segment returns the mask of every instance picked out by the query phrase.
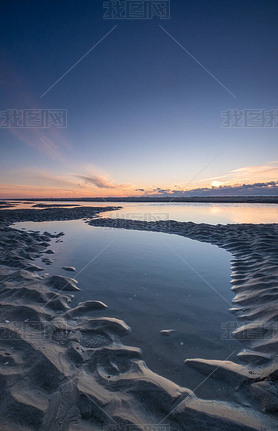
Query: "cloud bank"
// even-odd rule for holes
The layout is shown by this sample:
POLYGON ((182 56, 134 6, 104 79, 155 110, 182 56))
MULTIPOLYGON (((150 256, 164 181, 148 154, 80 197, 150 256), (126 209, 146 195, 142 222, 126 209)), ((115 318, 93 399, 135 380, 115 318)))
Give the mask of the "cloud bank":
POLYGON ((188 190, 166 190, 158 188, 151 190, 153 191, 146 192, 145 196, 160 197, 180 197, 203 196, 269 196, 278 196, 278 181, 272 181, 264 183, 245 184, 237 185, 227 185, 216 187, 206 188, 199 188, 188 190))

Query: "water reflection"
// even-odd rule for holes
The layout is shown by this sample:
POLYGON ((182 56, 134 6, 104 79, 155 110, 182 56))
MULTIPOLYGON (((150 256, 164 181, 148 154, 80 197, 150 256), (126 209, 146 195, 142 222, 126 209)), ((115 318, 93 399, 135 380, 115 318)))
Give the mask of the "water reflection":
MULTIPOLYGON (((197 223, 219 224, 240 223, 252 223, 256 224, 263 223, 278 223, 278 205, 274 204, 256 204, 194 203, 152 203, 102 202, 57 201, 47 202, 20 202, 18 201, 15 206, 9 209, 22 208, 34 208, 34 205, 42 204, 45 205, 57 205, 61 206, 63 204, 68 207, 81 206, 98 206, 102 207, 107 206, 122 206, 123 210, 118 210, 113 212, 103 213, 102 217, 122 218, 138 220, 154 221, 157 220, 167 220, 169 219, 183 222, 190 221, 197 223)), ((41 210, 37 206, 36 209, 41 210)))
POLYGON ((92 227, 81 221, 62 221, 64 222, 18 223, 14 227, 52 232, 65 232, 62 243, 53 241, 51 247, 55 252, 53 264, 47 267, 39 258, 36 263, 44 268, 47 273, 71 276, 77 279, 81 290, 75 294, 75 302, 93 299, 101 300, 109 306, 103 313, 123 320, 133 329, 131 334, 123 343, 141 348, 146 362, 151 369, 181 385, 194 388, 203 380, 202 376, 182 364, 186 358, 199 357, 214 359, 225 359, 234 351, 239 351, 239 343, 232 339, 222 339, 224 323, 235 321, 235 317, 228 311, 234 294, 230 289, 230 254, 216 246, 202 243, 178 236, 159 233, 92 227), (164 329, 174 329, 175 333, 168 337, 163 337, 159 332, 164 329), (61 268, 65 266, 75 266, 76 272, 71 274, 61 268))

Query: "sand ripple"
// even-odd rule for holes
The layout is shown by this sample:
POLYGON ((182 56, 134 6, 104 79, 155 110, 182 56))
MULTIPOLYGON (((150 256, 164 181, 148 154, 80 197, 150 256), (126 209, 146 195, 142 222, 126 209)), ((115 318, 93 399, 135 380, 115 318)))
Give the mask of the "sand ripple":
MULTIPOLYGON (((78 289, 76 280, 66 277, 44 275, 34 264, 34 259, 43 253, 52 236, 46 234, 21 232, 2 224, 0 228, 1 237, 0 250, 0 372, 1 390, 0 405, 1 429, 8 431, 21 430, 100 430, 106 427, 117 430, 125 430, 131 427, 136 430, 170 427, 187 430, 277 430, 276 413, 278 409, 277 393, 278 366, 276 357, 277 341, 275 329, 277 304, 276 280, 277 256, 277 226, 212 226, 173 222, 170 228, 160 222, 143 224, 117 220, 117 227, 154 230, 179 234, 203 241, 212 242, 234 253, 233 276, 236 295, 234 311, 242 321, 242 325, 234 334, 242 341, 244 349, 239 356, 239 363, 193 359, 185 363, 205 374, 225 381, 238 391, 238 400, 232 403, 198 399, 190 389, 183 388, 149 370, 142 360, 140 349, 123 345, 122 338, 130 332, 130 328, 120 320, 103 316, 106 305, 96 300, 84 302, 73 308, 69 305, 73 292, 78 289), (245 334, 252 323, 252 335, 262 324, 265 332, 251 340, 245 334)), ((111 226, 116 220, 95 220, 91 224, 111 226)))

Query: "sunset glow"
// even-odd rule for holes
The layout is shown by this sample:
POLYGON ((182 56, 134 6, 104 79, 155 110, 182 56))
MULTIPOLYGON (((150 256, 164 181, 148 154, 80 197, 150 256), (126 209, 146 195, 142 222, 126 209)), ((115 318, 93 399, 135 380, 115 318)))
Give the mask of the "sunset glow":
MULTIPOLYGON (((206 42, 196 31, 196 23, 191 19, 186 5, 181 2, 173 7, 173 14, 162 29, 155 20, 122 21, 117 27, 112 21, 103 19, 101 5, 88 4, 88 14, 85 7, 77 10, 77 15, 69 13, 69 21, 64 33, 67 49, 63 44, 59 27, 53 17, 63 20, 62 8, 47 9, 42 13, 39 6, 32 3, 26 8, 17 6, 16 19, 8 19, 13 28, 5 27, 4 56, 1 79, 5 86, 1 99, 1 121, 0 198, 51 197, 160 196, 178 194, 212 187, 220 193, 220 187, 278 181, 277 126, 269 122, 263 128, 258 121, 266 116, 277 103, 275 68, 265 68, 261 58, 271 58, 277 44, 269 36, 262 22, 256 23, 263 28, 258 32, 256 26, 249 29, 253 44, 241 46, 241 51, 236 49, 247 34, 242 22, 231 16, 229 8, 221 15, 220 10, 212 8, 209 13, 210 19, 202 27, 206 42), (236 112, 240 119, 227 123, 227 114, 236 112), (229 31, 218 33, 226 19, 231 27, 229 31), (23 37, 18 35, 18 25, 22 25, 23 37), (34 38, 36 33, 36 46, 29 45, 34 38), (254 109, 257 116, 247 114, 254 109), (252 68, 252 82, 248 79, 252 68)), ((265 193, 267 188, 277 191, 270 185, 253 193, 265 193)), ((198 16, 197 6, 191 3, 193 16, 198 16)))

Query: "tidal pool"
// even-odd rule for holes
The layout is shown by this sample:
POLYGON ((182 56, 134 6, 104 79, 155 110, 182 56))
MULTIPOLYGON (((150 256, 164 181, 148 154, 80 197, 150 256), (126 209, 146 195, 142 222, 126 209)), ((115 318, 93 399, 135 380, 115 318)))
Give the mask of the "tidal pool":
MULTIPOLYGON (((107 304, 109 309, 93 312, 98 315, 106 315, 124 320, 131 327, 132 333, 122 340, 124 344, 139 347, 143 350, 143 357, 149 368, 161 375, 193 390, 203 381, 204 376, 184 365, 184 359, 200 357, 212 359, 233 360, 241 345, 230 337, 231 329, 236 328, 235 317, 228 311, 233 297, 230 287, 230 254, 214 245, 206 244, 179 236, 160 233, 93 227, 81 220, 77 221, 43 222, 30 222, 18 223, 13 226, 19 229, 66 233, 59 242, 54 238, 50 248, 55 251, 54 255, 43 255, 53 259, 53 263, 47 266, 40 258, 35 262, 44 268, 47 273, 72 277, 78 280, 80 291, 76 293, 73 303, 90 299, 100 300, 107 304), (168 336, 161 335, 159 331, 173 328, 175 332, 168 336), (65 266, 74 266, 77 270, 71 273, 61 268, 65 266)), ((210 381, 209 390, 205 382, 195 393, 210 398, 211 394, 221 390, 221 383, 210 381)))

